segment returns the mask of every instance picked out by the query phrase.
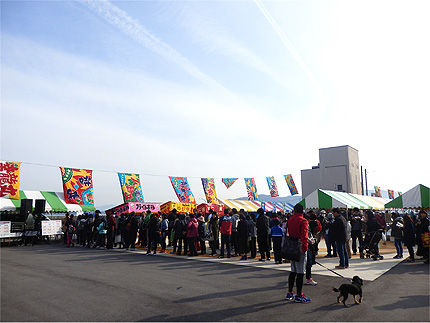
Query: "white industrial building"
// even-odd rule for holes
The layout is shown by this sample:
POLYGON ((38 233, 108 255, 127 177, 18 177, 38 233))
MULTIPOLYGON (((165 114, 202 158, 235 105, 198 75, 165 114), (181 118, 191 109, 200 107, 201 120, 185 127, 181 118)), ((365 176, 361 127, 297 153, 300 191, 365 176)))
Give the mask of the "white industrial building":
POLYGON ((305 197, 317 189, 322 189, 338 191, 356 194, 362 194, 362 190, 360 176, 360 172, 358 150, 355 149, 347 145, 343 146, 333 147, 319 149, 319 161, 318 166, 315 166, 310 169, 301 170, 301 176, 302 196, 305 197))

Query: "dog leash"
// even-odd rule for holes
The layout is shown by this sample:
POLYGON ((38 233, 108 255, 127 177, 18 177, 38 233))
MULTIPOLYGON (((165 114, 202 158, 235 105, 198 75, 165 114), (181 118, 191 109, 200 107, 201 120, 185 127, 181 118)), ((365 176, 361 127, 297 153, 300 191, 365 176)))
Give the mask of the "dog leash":
POLYGON ((316 261, 315 262, 315 263, 330 271, 331 272, 332 272, 337 275, 345 279, 349 280, 351 280, 341 275, 333 270, 329 268, 328 268, 320 263, 316 261))

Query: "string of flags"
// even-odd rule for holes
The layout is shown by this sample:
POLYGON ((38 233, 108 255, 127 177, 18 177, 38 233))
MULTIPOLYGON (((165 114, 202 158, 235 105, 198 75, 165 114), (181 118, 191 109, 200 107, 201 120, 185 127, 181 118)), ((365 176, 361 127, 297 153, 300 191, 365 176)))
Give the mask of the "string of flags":
MULTIPOLYGON (((92 170, 60 167, 65 202, 68 204, 89 205, 94 205, 93 185, 92 170)), ((20 162, 0 161, 0 197, 5 197, 11 199, 19 199, 20 162)), ((124 203, 133 202, 144 202, 144 198, 140 180, 140 175, 131 173, 117 173, 123 197, 124 203)), ((169 176, 170 181, 180 203, 196 203, 196 200, 191 190, 187 177, 177 177, 169 176)), ((201 180, 207 203, 212 204, 218 201, 214 178, 201 178, 201 180)), ((256 184, 254 178, 244 178, 248 199, 252 201, 258 199, 258 194, 256 184)), ((274 176, 266 177, 271 197, 278 197, 279 195, 274 176)), ((292 174, 284 175, 289 189, 292 195, 298 194, 298 192, 291 175, 292 174)), ((228 190, 239 179, 237 178, 221 178, 228 190)))
MULTIPOLYGON (((69 204, 88 205, 94 205, 92 170, 59 167, 61 172, 65 202, 69 204)), ((0 161, 0 197, 5 197, 11 199, 19 199, 20 167, 22 162, 0 161)), ((144 202, 144 198, 141 185, 139 174, 125 173, 117 173, 122 191, 124 203, 131 202, 144 202)), ((196 200, 191 190, 187 177, 177 177, 169 176, 170 181, 175 192, 178 198, 181 203, 196 203, 196 200)), ((208 204, 217 202, 218 201, 214 178, 201 178, 203 189, 208 204)), ((258 200, 258 195, 256 183, 254 178, 244 178, 248 199, 252 201, 258 200)), ((268 176, 266 179, 271 197, 279 197, 277 185, 274 176, 268 176)), ((283 176, 292 195, 299 194, 291 173, 283 176)), ((221 180, 228 189, 235 184, 238 178, 222 178, 221 180)), ((371 196, 382 197, 380 186, 375 186, 375 192, 371 196)), ((394 199, 394 190, 388 190, 389 199, 394 199)), ((399 191, 398 196, 403 195, 399 191)))

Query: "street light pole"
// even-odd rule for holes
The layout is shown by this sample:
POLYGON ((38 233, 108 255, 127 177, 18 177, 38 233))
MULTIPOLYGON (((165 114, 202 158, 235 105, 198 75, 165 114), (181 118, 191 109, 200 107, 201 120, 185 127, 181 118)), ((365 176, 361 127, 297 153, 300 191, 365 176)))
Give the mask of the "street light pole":
POLYGON ((365 180, 366 192, 366 196, 368 196, 368 189, 367 174, 367 169, 365 169, 365 180))

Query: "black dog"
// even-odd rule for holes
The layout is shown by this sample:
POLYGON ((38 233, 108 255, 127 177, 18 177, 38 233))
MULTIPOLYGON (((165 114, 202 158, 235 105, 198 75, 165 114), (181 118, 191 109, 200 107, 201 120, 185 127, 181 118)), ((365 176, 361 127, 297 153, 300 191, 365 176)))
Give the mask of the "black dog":
POLYGON ((354 276, 351 282, 351 284, 343 284, 338 288, 340 289, 333 288, 334 293, 335 292, 339 292, 340 293, 338 297, 337 298, 337 302, 340 303, 340 297, 343 296, 343 301, 342 301, 345 307, 348 307, 345 302, 348 297, 348 293, 349 294, 353 295, 355 304, 357 304, 361 303, 362 299, 362 290, 363 280, 358 277, 359 276, 354 276), (356 296, 357 295, 359 295, 359 300, 357 303, 356 296))

